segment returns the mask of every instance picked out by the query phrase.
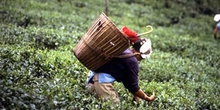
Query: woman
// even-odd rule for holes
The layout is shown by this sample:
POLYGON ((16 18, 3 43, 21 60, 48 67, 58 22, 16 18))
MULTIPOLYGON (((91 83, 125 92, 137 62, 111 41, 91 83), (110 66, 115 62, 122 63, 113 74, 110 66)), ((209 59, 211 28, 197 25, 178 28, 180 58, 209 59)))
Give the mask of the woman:
POLYGON ((214 20, 216 23, 213 33, 215 39, 217 39, 217 35, 219 31, 220 33, 220 14, 216 14, 214 18, 214 20))
POLYGON ((141 99, 148 101, 152 101, 156 98, 154 92, 153 94, 149 96, 147 95, 140 89, 139 84, 139 80, 138 76, 139 70, 139 65, 138 67, 139 61, 140 61, 149 57, 152 52, 151 43, 150 39, 136 39, 133 43, 133 47, 134 48, 125 50, 118 58, 114 58, 110 61, 93 72, 91 71, 87 80, 87 85, 88 89, 97 95, 97 97, 102 99, 107 100, 109 99, 116 103, 120 102, 119 98, 116 91, 115 91, 113 86, 113 82, 116 81, 123 83, 124 87, 130 91, 133 95, 136 102, 138 102, 140 98, 141 99), (119 57, 121 56, 123 56, 124 57, 119 57))

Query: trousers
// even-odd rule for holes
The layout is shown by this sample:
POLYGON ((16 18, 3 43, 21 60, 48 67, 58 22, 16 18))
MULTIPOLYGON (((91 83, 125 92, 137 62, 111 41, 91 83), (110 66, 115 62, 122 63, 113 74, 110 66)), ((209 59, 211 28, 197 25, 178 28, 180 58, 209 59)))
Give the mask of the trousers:
POLYGON ((94 84, 89 83, 89 87, 90 91, 96 95, 99 99, 104 100, 109 100, 113 102, 114 103, 119 103, 120 101, 119 97, 117 93, 114 88, 113 83, 114 82, 110 83, 99 83, 99 76, 97 72, 93 77, 94 84))

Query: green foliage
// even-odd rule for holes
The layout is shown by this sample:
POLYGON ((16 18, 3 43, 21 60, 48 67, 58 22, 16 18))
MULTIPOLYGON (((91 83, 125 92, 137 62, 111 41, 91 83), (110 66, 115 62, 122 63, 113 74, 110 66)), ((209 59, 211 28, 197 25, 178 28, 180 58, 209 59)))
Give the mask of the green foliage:
POLYGON ((0 3, 0 59, 0 109, 90 109, 113 109, 132 110, 141 109, 164 109, 168 110, 179 109, 208 109, 215 110, 220 109, 219 79, 220 77, 220 51, 219 40, 213 40, 212 33, 214 24, 213 17, 219 8, 219 1, 199 0, 192 1, 188 0, 165 1, 155 0, 109 0, 109 16, 116 25, 120 28, 125 25, 139 33, 145 32, 147 24, 153 26, 154 31, 144 37, 152 39, 153 51, 151 58, 140 63, 139 85, 149 96, 154 90, 158 98, 153 102, 148 102, 142 101, 138 104, 132 102, 132 95, 125 89, 121 83, 115 82, 115 88, 119 93, 121 100, 121 105, 115 105, 108 101, 98 100, 84 88, 88 70, 77 60, 71 51, 92 23, 104 9, 104 0, 99 0, 95 2, 91 0, 18 0, 14 1, 10 0, 2 0, 0 3))

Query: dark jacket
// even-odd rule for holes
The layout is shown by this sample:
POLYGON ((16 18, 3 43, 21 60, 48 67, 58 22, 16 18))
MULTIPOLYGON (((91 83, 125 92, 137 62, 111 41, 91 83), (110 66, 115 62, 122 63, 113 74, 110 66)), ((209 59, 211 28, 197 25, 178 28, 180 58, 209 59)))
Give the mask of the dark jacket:
MULTIPOLYGON (((138 76, 139 68, 137 58, 133 56, 134 57, 122 58, 115 58, 110 61, 98 69, 94 71, 97 72, 102 72, 110 74, 117 80, 115 81, 122 82, 125 87, 126 88, 132 93, 136 93, 140 88, 138 84, 138 76)), ((122 53, 122 55, 127 54, 133 53, 132 52, 132 51, 128 49, 122 53)))

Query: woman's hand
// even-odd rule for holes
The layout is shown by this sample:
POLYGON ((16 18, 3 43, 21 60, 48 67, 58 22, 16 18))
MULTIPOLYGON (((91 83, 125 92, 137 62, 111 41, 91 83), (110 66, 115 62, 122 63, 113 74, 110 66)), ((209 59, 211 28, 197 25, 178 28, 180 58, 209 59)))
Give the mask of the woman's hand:
POLYGON ((155 92, 152 92, 154 93, 150 96, 146 95, 140 88, 134 95, 134 96, 138 97, 147 101, 154 101, 156 99, 155 92))
POLYGON ((156 99, 155 94, 155 92, 153 92, 153 94, 149 97, 149 101, 154 101, 156 99))

